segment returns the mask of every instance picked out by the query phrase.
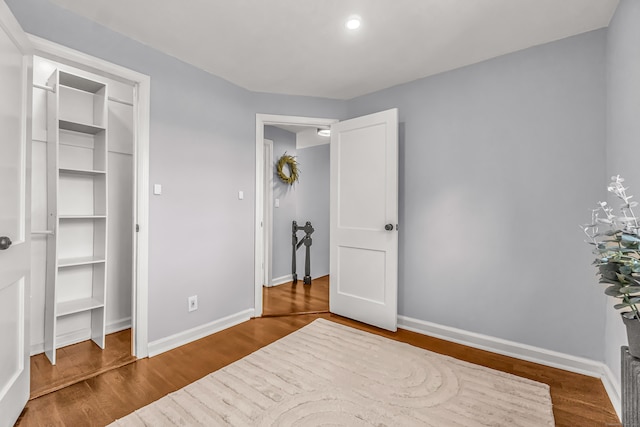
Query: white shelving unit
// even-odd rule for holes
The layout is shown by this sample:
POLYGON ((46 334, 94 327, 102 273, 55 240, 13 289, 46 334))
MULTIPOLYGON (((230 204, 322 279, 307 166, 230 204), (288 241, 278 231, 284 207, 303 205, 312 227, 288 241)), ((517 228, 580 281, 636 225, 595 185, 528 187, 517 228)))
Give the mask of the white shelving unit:
POLYGON ((102 349, 105 344, 107 264, 107 210, 108 197, 107 162, 108 154, 107 137, 108 97, 106 84, 56 69, 46 84, 54 90, 47 95, 47 201, 48 209, 47 228, 53 232, 47 235, 47 262, 45 306, 45 352, 52 364, 56 364, 57 337, 57 325, 65 316, 90 316, 91 339, 102 349))

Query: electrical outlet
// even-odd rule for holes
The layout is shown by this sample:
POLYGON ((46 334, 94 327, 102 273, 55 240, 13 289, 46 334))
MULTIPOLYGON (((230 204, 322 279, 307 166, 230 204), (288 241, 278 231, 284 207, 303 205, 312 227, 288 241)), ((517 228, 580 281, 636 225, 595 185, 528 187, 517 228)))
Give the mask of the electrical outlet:
POLYGON ((198 304, 197 295, 195 295, 188 298, 188 311, 190 312, 194 311, 198 309, 198 304))

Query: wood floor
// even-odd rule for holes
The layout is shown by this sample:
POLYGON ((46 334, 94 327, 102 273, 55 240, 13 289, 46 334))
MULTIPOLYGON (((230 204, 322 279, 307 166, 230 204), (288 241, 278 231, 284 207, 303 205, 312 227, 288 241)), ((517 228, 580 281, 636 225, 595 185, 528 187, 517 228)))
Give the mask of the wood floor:
MULTIPOLYGON (((556 425, 560 427, 607 427, 620 425, 600 380, 577 374, 471 348, 404 330, 392 333, 327 313, 292 316, 277 316, 254 319, 152 358, 140 360, 33 400, 29 402, 17 425, 24 426, 103 426, 147 404, 251 353, 321 317, 443 354, 545 383, 550 386, 556 425)), ((295 292, 298 297, 305 297, 298 287, 295 292)))
POLYGON ((113 334, 107 335, 105 349, 103 350, 90 340, 58 349, 56 360, 56 365, 52 365, 44 353, 30 357, 31 376, 30 380, 30 399, 36 398, 108 371, 134 362, 136 358, 131 355, 131 330, 127 329, 113 334))
POLYGON ((263 288, 263 316, 277 316, 295 314, 305 314, 325 312, 329 312, 329 276, 324 276, 319 278, 313 279, 311 285, 304 285, 301 279, 295 285, 291 282, 276 286, 263 288))

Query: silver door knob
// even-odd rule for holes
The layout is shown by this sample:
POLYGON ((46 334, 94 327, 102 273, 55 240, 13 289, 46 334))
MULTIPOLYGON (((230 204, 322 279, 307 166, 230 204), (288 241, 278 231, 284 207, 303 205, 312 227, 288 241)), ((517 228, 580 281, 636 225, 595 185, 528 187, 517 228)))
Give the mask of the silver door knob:
POLYGON ((6 236, 2 236, 1 238, 0 236, 0 250, 5 250, 9 248, 12 244, 12 242, 10 238, 6 236))
POLYGON ((393 226, 392 224, 386 224, 385 226, 385 230, 388 231, 392 231, 394 227, 393 226))

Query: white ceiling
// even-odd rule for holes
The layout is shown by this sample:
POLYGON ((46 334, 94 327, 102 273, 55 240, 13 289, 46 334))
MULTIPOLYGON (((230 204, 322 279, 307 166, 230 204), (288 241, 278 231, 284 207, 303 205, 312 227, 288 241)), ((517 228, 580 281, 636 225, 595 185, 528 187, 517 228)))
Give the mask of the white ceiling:
POLYGON ((619 0, 187 0, 50 0, 57 4, 123 34, 252 91, 347 99, 533 46, 607 26, 619 0), (348 31, 343 24, 352 13, 362 16, 362 27, 356 31, 348 31))

